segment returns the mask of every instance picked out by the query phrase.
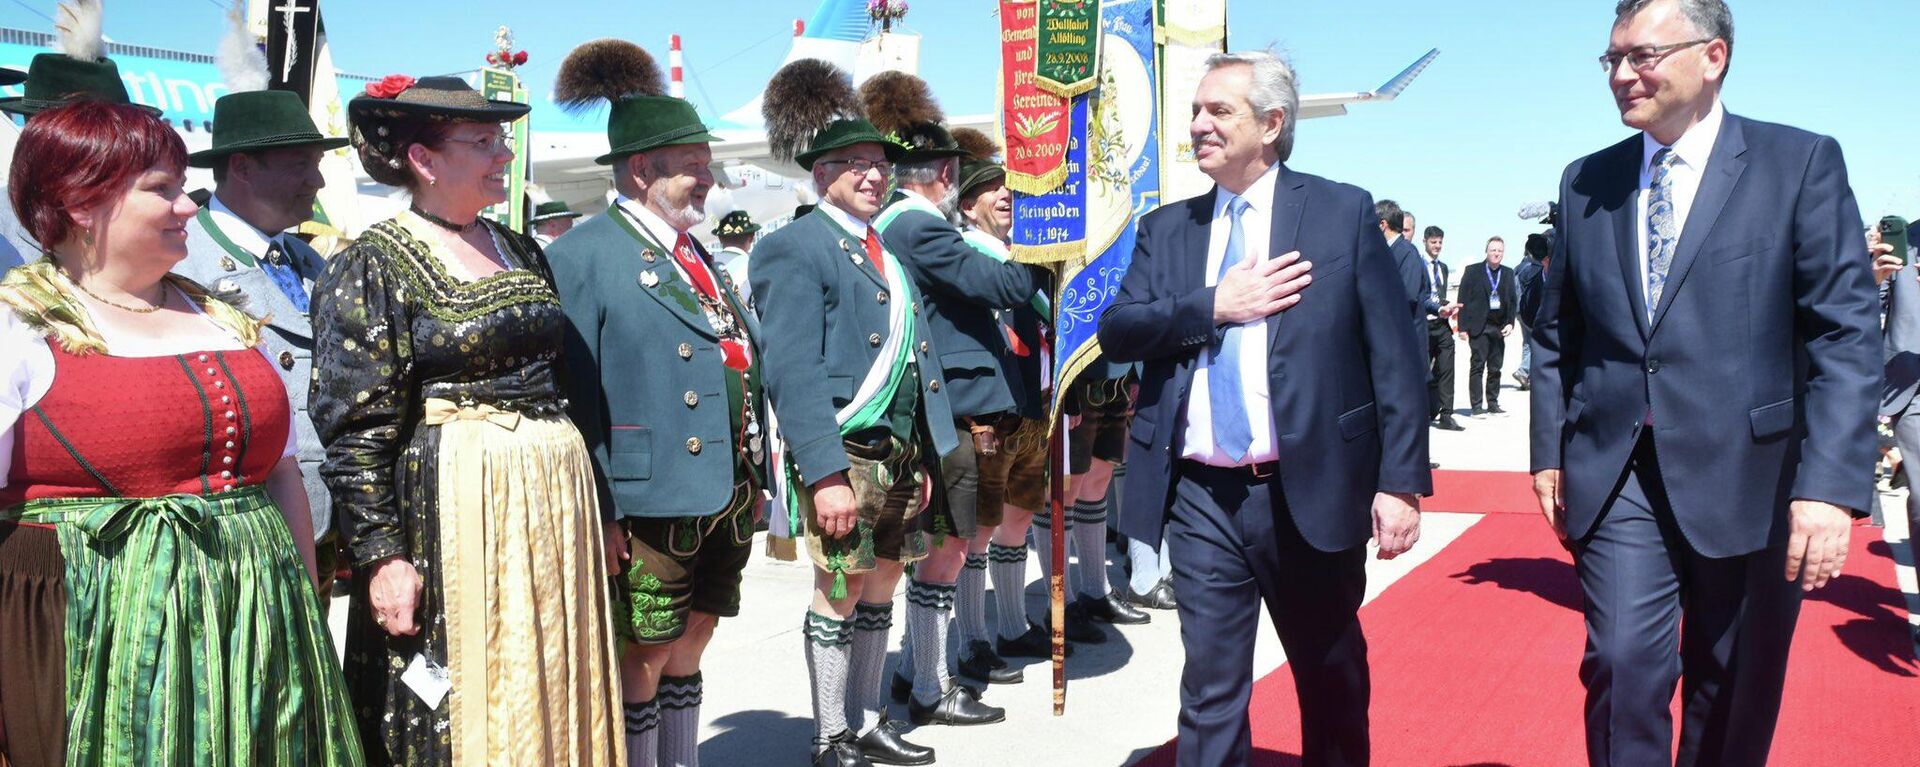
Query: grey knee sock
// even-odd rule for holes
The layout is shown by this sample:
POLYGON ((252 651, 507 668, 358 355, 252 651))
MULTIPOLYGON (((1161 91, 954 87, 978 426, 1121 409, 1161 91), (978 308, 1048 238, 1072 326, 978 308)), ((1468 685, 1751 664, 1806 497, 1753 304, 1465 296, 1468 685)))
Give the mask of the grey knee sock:
POLYGON ((815 754, 823 752, 832 739, 847 730, 846 705, 850 664, 852 622, 819 614, 809 610, 803 624, 803 642, 812 690, 816 732, 813 742, 815 754))
POLYGON ((857 602, 852 622, 852 663, 849 683, 851 712, 856 734, 864 735, 886 719, 889 699, 883 678, 887 640, 892 624, 893 602, 876 604, 857 602))
POLYGON ((1024 547, 1006 546, 991 544, 988 555, 989 565, 993 582, 997 632, 999 638, 1014 639, 1026 632, 1029 626, 1024 603, 1027 551, 1024 547))
POLYGON ((1077 561, 1069 571, 1079 595, 1102 599, 1108 595, 1109 589, 1106 567, 1106 538, 1107 507, 1105 499, 1077 501, 1070 511, 1072 542, 1077 561))
MULTIPOLYGON (((1049 582, 1052 574, 1052 544, 1053 522, 1050 512, 1035 513, 1030 529, 1031 545, 1041 573, 1043 582, 1049 582)), ((1073 507, 1069 506, 1062 510, 1067 518, 1066 528, 1071 532, 1073 507)), ((1071 555, 1071 540, 1067 542, 1069 555, 1071 555)))
POLYGON ((699 714, 703 696, 703 681, 701 675, 697 672, 690 676, 678 677, 663 675, 660 680, 656 699, 661 712, 661 726, 659 732, 659 764, 663 767, 697 767, 700 719, 699 714))
POLYGON ((913 636, 911 641, 914 666, 913 698, 923 704, 930 704, 937 701, 950 687, 950 675, 947 662, 947 641, 949 620, 954 601, 955 585, 911 582, 908 591, 908 632, 913 636))
POLYGON ((985 616, 985 590, 989 560, 988 555, 969 553, 955 586, 954 601, 954 622, 960 645, 964 648, 968 643, 987 639, 985 616))
POLYGON ((656 699, 638 703, 624 703, 625 737, 628 754, 627 767, 655 767, 657 756, 657 743, 660 719, 656 699))

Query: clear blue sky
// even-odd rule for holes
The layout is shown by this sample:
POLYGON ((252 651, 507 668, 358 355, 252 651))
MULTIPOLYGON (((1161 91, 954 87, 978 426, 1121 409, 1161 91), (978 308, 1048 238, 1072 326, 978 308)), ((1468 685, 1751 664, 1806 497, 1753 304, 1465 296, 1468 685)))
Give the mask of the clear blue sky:
MULTIPOLYGON (((1357 106, 1348 116, 1302 122, 1291 167, 1366 187, 1448 230, 1447 261, 1477 261, 1485 237, 1497 234, 1516 241, 1537 228, 1514 217, 1522 202, 1550 197, 1565 163, 1626 136, 1594 58, 1605 46, 1613 1, 1463 0, 1381 0, 1355 4, 1318 0, 1230 0, 1230 45, 1235 48, 1276 47, 1292 56, 1306 92, 1365 90, 1378 85, 1432 47, 1443 55, 1394 103, 1357 106)), ((559 59, 579 41, 609 35, 635 40, 664 59, 669 33, 684 36, 691 97, 704 109, 731 110, 755 94, 783 57, 792 19, 811 15, 814 0, 520 0, 322 0, 337 67, 362 75, 441 73, 477 67, 498 25, 509 24, 532 59, 522 73, 535 89, 548 87, 559 59)), ((1730 111, 1836 136, 1845 151, 1863 214, 1871 221, 1888 212, 1920 218, 1920 100, 1915 100, 1913 44, 1874 36, 1883 19, 1911 17, 1913 0, 1843 0, 1826 3, 1732 0, 1738 34, 1725 99, 1730 111)), ((991 0, 914 0, 907 27, 924 35, 922 70, 949 113, 980 113, 993 109, 997 25, 991 0)), ((216 0, 107 0, 106 33, 116 41, 212 52, 222 31, 224 3, 216 0)), ((0 0, 0 25, 50 31, 53 0, 0 0)))

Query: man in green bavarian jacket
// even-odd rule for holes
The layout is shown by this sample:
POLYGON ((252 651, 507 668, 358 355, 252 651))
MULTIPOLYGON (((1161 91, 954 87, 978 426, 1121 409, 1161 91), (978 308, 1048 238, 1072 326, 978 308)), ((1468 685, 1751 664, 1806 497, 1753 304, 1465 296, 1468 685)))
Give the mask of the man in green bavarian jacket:
POLYGON ((865 120, 846 73, 816 59, 788 63, 769 84, 763 104, 773 155, 806 169, 822 198, 818 208, 767 236, 756 248, 750 279, 765 333, 767 383, 790 461, 796 507, 816 569, 814 595, 802 627, 816 720, 812 763, 832 767, 932 763, 933 750, 906 742, 884 721, 888 700, 882 682, 894 590, 905 566, 928 553, 927 468, 956 445, 953 423, 920 297, 900 257, 885 247, 873 223, 883 204, 892 167, 904 150, 865 120))
MULTIPOLYGON (((290 231, 313 216, 315 197, 326 181, 318 168, 325 152, 348 145, 348 138, 326 138, 312 122, 305 104, 291 91, 232 92, 216 100, 210 148, 188 155, 188 165, 211 169, 216 185, 212 196, 187 227, 188 256, 173 270, 269 322, 262 339, 286 389, 292 409, 298 461, 309 501, 315 540, 330 539, 333 517, 326 487, 318 469, 325 452, 307 412, 313 341, 309 319, 309 288, 325 267, 321 256, 290 231)), ((323 606, 330 595, 335 547, 323 544, 316 549, 324 579, 323 606)))
POLYGON ((711 136, 689 102, 668 96, 648 53, 628 42, 601 39, 575 49, 562 64, 555 98, 564 105, 609 104, 609 152, 596 161, 612 166, 617 200, 607 211, 559 236, 547 250, 567 318, 566 379, 572 417, 590 448, 610 543, 615 631, 623 639, 621 660, 629 765, 696 765, 702 695, 701 657, 720 618, 736 616, 765 478, 766 431, 758 324, 737 298, 730 279, 688 232, 704 220, 705 197, 715 182, 709 169, 711 136), (631 74, 652 70, 637 89, 631 74))
MULTIPOLYGON (((1018 365, 993 312, 1025 305, 1046 283, 1046 273, 1037 267, 996 259, 967 244, 953 220, 959 188, 959 158, 967 154, 940 124, 941 115, 920 78, 901 72, 884 72, 866 81, 861 90, 867 112, 878 128, 898 138, 908 148, 896 171, 897 189, 875 223, 888 250, 900 257, 920 293, 958 432, 968 433, 942 462, 933 515, 934 548, 928 559, 916 566, 908 592, 906 647, 893 688, 907 698, 914 724, 978 725, 1004 720, 1004 710, 981 703, 975 692, 949 678, 947 629, 969 544, 982 529, 998 523, 1000 508, 979 509, 980 460, 998 453, 998 431, 1003 422, 1016 423, 1018 365)), ((1010 683, 1018 672, 995 657, 984 657, 968 648, 975 675, 1010 683)), ((983 598, 984 594, 970 588, 969 597, 983 598)))

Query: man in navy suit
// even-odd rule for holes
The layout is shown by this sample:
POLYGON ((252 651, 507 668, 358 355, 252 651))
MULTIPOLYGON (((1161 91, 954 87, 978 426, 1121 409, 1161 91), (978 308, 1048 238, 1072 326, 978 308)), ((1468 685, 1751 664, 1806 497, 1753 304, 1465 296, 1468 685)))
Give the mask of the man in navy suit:
POLYGON ((1369 673, 1358 611, 1365 588, 1365 543, 1375 537, 1382 559, 1404 553, 1419 537, 1418 496, 1429 492, 1424 358, 1412 322, 1413 298, 1401 284, 1367 191, 1287 169, 1299 99, 1291 67, 1270 52, 1212 55, 1194 100, 1190 131, 1200 166, 1217 184, 1208 194, 1164 206, 1142 218, 1132 264, 1098 331, 1103 350, 1114 360, 1143 362, 1118 529, 1132 540, 1167 540, 1187 661, 1182 678, 1178 763, 1206 767, 1246 765, 1252 745, 1247 710, 1261 601, 1268 607, 1298 686, 1307 766, 1368 764, 1369 673))
POLYGON ((1589 762, 1598 765, 1760 765, 1767 760, 1802 592, 1822 587, 1840 572, 1848 547, 1849 509, 1865 509, 1871 498, 1880 332, 1860 221, 1838 145, 1830 138, 1725 113, 1718 97, 1734 43, 1731 15, 1722 0, 1627 0, 1620 2, 1603 63, 1624 123, 1641 132, 1568 166, 1560 186, 1561 217, 1538 323, 1533 363, 1532 466, 1542 512, 1572 552, 1584 594, 1588 642, 1582 669, 1589 762), (1681 679, 1685 689, 1677 760, 1672 747, 1671 702, 1681 679))

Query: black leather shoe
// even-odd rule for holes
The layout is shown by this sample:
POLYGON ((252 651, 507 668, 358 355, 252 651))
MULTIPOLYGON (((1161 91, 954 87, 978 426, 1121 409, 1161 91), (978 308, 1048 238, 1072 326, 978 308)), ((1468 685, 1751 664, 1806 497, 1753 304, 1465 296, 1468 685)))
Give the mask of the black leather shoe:
MULTIPOLYGON (((998 654, 1004 658, 1009 657, 1047 659, 1051 659, 1051 634, 1044 629, 1030 624, 1026 632, 1013 639, 1000 638, 996 640, 998 654)), ((1070 657, 1074 648, 1069 644, 1065 649, 1065 654, 1070 657)))
POLYGON ((892 677, 892 682, 890 688, 890 698, 896 702, 906 702, 910 698, 912 687, 912 680, 905 677, 896 672, 892 677))
POLYGON ((871 767, 873 763, 865 756, 855 742, 851 733, 843 731, 830 742, 825 750, 815 755, 812 762, 813 767, 871 767))
POLYGON ((1442 430, 1453 431, 1463 431, 1464 427, 1458 423, 1451 415, 1440 418, 1435 424, 1435 428, 1442 430))
POLYGON ((1484 408, 1476 406, 1471 409, 1470 414, 1472 416, 1478 416, 1485 415, 1488 411, 1484 408))
POLYGON ((1491 414, 1502 414, 1508 412, 1496 404, 1490 404, 1487 409, 1487 412, 1491 414))
MULTIPOLYGON (((990 644, 982 640, 977 640, 969 643, 957 665, 961 676, 994 684, 1020 684, 1024 678, 1022 670, 1009 665, 994 652, 990 644)), ((896 680, 896 693, 898 688, 896 680)))
POLYGON ((926 765, 935 762, 934 748, 913 744, 907 741, 888 723, 883 723, 859 738, 854 744, 867 761, 873 764, 898 765, 926 765))
POLYGON ((1161 610, 1169 610, 1177 608, 1177 602, 1174 597, 1170 583, 1163 580, 1144 594, 1129 593, 1129 603, 1143 608, 1161 610))
MULTIPOLYGON (((1077 600, 1066 605, 1065 610, 1065 638, 1071 643, 1098 644, 1107 642, 1107 637, 1097 626, 1093 625, 1093 618, 1088 614, 1083 600, 1077 600)), ((1045 627, 1050 638, 1051 632, 1051 622, 1045 627)))
POLYGON ((1146 624, 1151 621, 1151 616, 1120 598, 1115 594, 1111 593, 1104 598, 1081 597, 1080 601, 1086 614, 1094 620, 1117 625, 1137 625, 1146 624))
POLYGON ((999 722, 1005 719, 1004 709, 981 703, 971 689, 956 685, 932 705, 923 705, 917 700, 909 701, 909 717, 915 725, 924 726, 937 724, 959 726, 981 725, 999 722))

